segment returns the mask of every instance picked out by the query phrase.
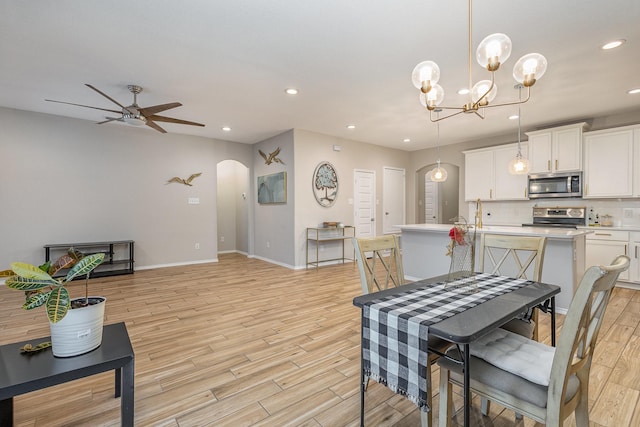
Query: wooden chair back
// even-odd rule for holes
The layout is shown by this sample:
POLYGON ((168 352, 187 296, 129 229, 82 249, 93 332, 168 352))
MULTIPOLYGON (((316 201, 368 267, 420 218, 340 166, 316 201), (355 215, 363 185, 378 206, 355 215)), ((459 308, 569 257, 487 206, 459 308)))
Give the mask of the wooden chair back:
POLYGON ((353 244, 355 249, 363 293, 366 294, 402 285, 405 283, 400 249, 398 239, 396 235, 385 235, 380 237, 368 238, 353 238, 353 244))
POLYGON ((547 425, 554 425, 556 419, 559 425, 567 416, 576 411, 576 425, 589 425, 588 418, 588 402, 589 372, 602 320, 614 286, 620 273, 628 269, 630 260, 626 255, 620 255, 614 259, 610 266, 592 266, 585 273, 571 303, 564 322, 552 366, 547 403, 547 425), (568 379, 574 374, 580 379, 580 388, 570 400, 565 401, 568 379))
POLYGON ((541 237, 506 235, 483 233, 481 238, 478 270, 487 273, 537 281, 541 280, 542 269, 546 244, 546 237, 541 237), (530 277, 526 276, 529 270, 530 277))

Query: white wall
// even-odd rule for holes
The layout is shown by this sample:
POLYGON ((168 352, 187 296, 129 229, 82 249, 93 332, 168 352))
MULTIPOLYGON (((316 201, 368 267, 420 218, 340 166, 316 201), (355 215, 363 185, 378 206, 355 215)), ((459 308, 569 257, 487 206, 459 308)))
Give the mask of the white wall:
POLYGON ((287 132, 253 145, 253 155, 252 200, 254 201, 255 217, 254 240, 255 244, 254 253, 256 257, 291 268, 295 267, 295 258, 293 230, 296 199, 295 192, 294 131, 287 132), (258 204, 256 183, 258 176, 268 175, 283 171, 287 173, 287 202, 280 204, 258 204), (273 162, 269 165, 265 164, 265 160, 260 156, 258 149, 267 155, 280 147, 280 152, 277 157, 284 163, 273 162))
POLYGON ((1 238, 0 265, 3 269, 16 260, 39 264, 45 259, 43 245, 50 243, 64 243, 127 239, 135 240, 135 268, 186 263, 211 261, 217 259, 216 163, 230 158, 251 165, 251 146, 184 135, 158 133, 149 128, 137 128, 115 123, 97 125, 93 122, 50 115, 0 108, 2 166, 0 170, 0 194, 3 204, 0 214, 1 238), (203 172, 190 187, 179 184, 165 184, 172 176, 187 177, 194 172, 203 172), (187 205, 188 197, 199 197, 200 205, 187 205), (199 250, 193 249, 196 242, 201 244, 199 250))
MULTIPOLYGON (((319 226, 325 221, 338 221, 350 226, 354 224, 353 204, 348 203, 354 196, 354 169, 374 170, 376 174, 376 231, 377 235, 382 235, 382 190, 383 166, 408 169, 411 153, 297 129, 295 133, 296 199, 295 229, 296 266, 303 267, 306 261, 306 228, 319 226), (320 206, 315 199, 312 187, 313 176, 316 166, 322 161, 328 161, 334 166, 338 175, 339 185, 337 199, 333 206, 329 207, 320 206), (340 151, 334 151, 333 145, 340 145, 340 151)), ((333 248, 329 245, 326 249, 336 255, 341 250, 341 246, 333 248)), ((349 241, 344 250, 348 253, 353 250, 349 241)), ((407 173, 407 182, 411 180, 411 176, 407 173)), ((322 258, 334 257, 330 253, 322 258)), ((406 192, 408 199, 413 196, 406 192)))

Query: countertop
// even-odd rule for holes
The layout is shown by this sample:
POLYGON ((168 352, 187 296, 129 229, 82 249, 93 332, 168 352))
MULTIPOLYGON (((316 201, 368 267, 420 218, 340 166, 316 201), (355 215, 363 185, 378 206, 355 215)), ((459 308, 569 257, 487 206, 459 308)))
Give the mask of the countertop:
MULTIPOLYGON (((616 229, 613 227, 587 227, 575 229, 537 227, 515 226, 508 226, 488 225, 476 229, 476 233, 481 234, 487 232, 487 233, 536 236, 545 236, 550 238, 565 239, 571 239, 594 232, 596 228, 616 229)), ((452 226, 451 224, 410 224, 397 226, 403 231, 422 232, 449 232, 452 226)))
POLYGON ((640 226, 586 226, 582 227, 577 227, 580 229, 587 229, 592 231, 607 230, 625 231, 634 232, 640 232, 640 226))

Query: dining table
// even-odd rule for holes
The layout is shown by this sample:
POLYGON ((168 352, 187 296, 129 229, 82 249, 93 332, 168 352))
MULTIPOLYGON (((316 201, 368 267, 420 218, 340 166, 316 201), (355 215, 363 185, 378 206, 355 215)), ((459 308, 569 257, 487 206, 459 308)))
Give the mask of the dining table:
MULTIPOLYGON (((428 353, 433 351, 428 344, 428 336, 435 336, 457 345, 462 354, 464 414, 464 427, 470 426, 470 344, 495 329, 537 307, 549 312, 551 317, 551 344, 555 347, 555 296, 561 292, 561 286, 483 273, 475 273, 452 281, 445 275, 419 280, 408 284, 355 297, 352 303, 362 311, 361 341, 360 425, 364 426, 365 391, 367 379, 371 378, 410 399, 423 411, 431 410, 426 403, 427 383, 425 369, 430 369, 428 362, 428 353)), ((458 364, 458 358, 452 357, 458 364)))

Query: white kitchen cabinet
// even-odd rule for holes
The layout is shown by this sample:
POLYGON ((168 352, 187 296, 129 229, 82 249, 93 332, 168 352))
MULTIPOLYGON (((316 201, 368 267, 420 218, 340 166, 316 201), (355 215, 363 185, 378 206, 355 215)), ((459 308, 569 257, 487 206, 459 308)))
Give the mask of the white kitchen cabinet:
POLYGON ((465 156, 465 200, 470 201, 474 201, 478 199, 485 200, 493 200, 494 170, 494 155, 493 150, 489 149, 483 150, 476 150, 468 152, 464 152, 465 156))
MULTIPOLYGON (((586 260, 585 264, 587 268, 596 265, 608 265, 620 254, 629 255, 629 232, 624 231, 610 230, 600 228, 593 233, 586 236, 586 260)), ((629 270, 620 274, 619 280, 630 281, 629 270)))
MULTIPOLYGON (((510 144, 494 148, 494 200, 527 200, 527 187, 528 181, 527 174, 517 175, 510 174, 508 169, 509 163, 513 160, 517 153, 517 144, 510 144)), ((526 156, 528 145, 523 143, 521 148, 524 157, 526 156)))
POLYGON ((640 197, 640 127, 634 127, 633 131, 634 137, 634 151, 633 174, 633 196, 640 197))
POLYGON ((619 128, 585 133, 584 140, 584 198, 629 197, 633 195, 634 128, 619 128))
MULTIPOLYGON (((476 150, 465 151, 465 200, 469 201, 482 200, 526 200, 527 175, 511 175, 508 171, 509 162, 517 155, 517 144, 508 144, 500 146, 476 150)), ((527 153, 527 144, 522 144, 522 152, 527 153)))
POLYGON ((586 123, 578 123, 574 124, 541 130, 537 131, 527 132, 529 149, 529 158, 531 166, 531 173, 561 172, 570 171, 578 171, 582 170, 582 134, 586 123))

